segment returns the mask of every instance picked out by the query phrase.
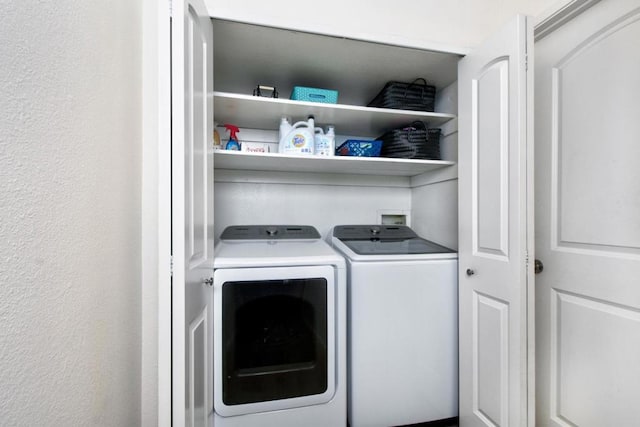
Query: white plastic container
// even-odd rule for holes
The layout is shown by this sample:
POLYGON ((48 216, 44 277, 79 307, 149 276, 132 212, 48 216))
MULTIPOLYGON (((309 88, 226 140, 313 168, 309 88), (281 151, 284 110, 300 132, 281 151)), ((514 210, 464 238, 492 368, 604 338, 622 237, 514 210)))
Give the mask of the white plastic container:
POLYGON ((315 154, 323 156, 331 156, 335 155, 335 137, 334 126, 328 126, 326 134, 321 128, 316 128, 315 141, 315 154))
POLYGON ((279 142, 279 152, 283 154, 308 155, 313 155, 315 151, 314 124, 314 117, 309 117, 307 121, 301 121, 296 123, 292 126, 288 124, 287 118, 283 118, 280 125, 281 138, 279 142))
MULTIPOLYGON (((292 130, 292 127, 287 118, 288 117, 282 117, 281 120, 279 129, 278 142, 282 141, 285 136, 292 130)), ((279 151, 280 153, 280 149, 279 147, 279 151)))

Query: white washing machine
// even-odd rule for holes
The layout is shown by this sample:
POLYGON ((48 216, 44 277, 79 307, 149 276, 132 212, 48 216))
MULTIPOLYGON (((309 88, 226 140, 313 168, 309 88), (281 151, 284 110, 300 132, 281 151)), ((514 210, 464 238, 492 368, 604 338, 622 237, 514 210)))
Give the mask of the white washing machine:
POLYGON ((457 252, 420 238, 409 227, 380 225, 347 225, 334 227, 329 238, 333 247, 346 257, 348 276, 348 417, 351 427, 372 426, 395 426, 419 423, 458 417, 457 252))
POLYGON ((346 271, 344 259, 323 241, 315 228, 308 226, 231 226, 224 231, 216 248, 214 263, 214 426, 219 427, 253 427, 346 426, 346 271))

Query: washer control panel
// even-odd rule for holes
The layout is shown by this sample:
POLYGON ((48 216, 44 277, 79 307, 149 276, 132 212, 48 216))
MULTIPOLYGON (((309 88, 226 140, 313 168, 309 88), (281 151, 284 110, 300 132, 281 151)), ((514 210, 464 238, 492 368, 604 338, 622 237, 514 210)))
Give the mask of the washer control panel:
POLYGON ((417 238, 418 236, 412 229, 407 226, 397 225, 342 225, 334 227, 333 236, 341 240, 362 239, 406 239, 417 238))
POLYGON ((240 225, 236 226, 230 226, 225 229, 221 236, 221 240, 280 240, 303 239, 318 239, 321 237, 316 228, 312 226, 288 225, 240 225))

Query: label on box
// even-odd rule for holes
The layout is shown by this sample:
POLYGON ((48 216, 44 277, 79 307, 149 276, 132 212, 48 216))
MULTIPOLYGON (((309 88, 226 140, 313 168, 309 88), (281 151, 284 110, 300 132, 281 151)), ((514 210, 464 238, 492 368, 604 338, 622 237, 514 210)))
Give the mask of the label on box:
POLYGON ((266 143, 247 142, 243 142, 241 145, 241 151, 247 152, 262 153, 266 153, 270 152, 270 144, 266 143))

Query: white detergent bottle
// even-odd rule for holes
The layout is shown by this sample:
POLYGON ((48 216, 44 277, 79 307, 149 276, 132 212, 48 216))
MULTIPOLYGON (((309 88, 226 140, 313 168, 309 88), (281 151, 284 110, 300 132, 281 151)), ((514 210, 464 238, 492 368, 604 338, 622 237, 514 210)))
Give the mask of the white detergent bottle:
POLYGON ((287 117, 282 117, 281 120, 279 128, 278 142, 279 144, 278 149, 279 153, 283 153, 282 152, 284 145, 280 142, 283 141, 284 137, 290 133, 292 129, 292 125, 288 121, 287 117))
POLYGON ((324 130, 320 127, 315 127, 314 132, 314 154, 317 155, 323 155, 322 152, 322 148, 324 143, 325 133, 324 135, 324 130))
POLYGON ((289 130, 280 140, 279 145, 279 152, 283 154, 310 155, 314 154, 314 120, 313 116, 309 116, 308 120, 298 122, 289 128, 282 120, 280 128, 283 131, 289 130))
POLYGON ((325 156, 333 156, 335 153, 335 135, 333 126, 328 126, 326 134, 323 132, 321 128, 316 128, 315 143, 315 154, 325 156))

